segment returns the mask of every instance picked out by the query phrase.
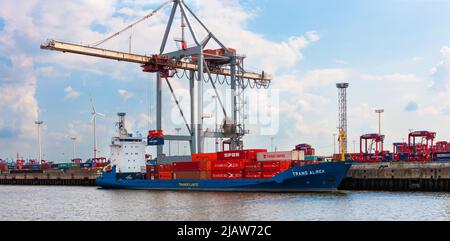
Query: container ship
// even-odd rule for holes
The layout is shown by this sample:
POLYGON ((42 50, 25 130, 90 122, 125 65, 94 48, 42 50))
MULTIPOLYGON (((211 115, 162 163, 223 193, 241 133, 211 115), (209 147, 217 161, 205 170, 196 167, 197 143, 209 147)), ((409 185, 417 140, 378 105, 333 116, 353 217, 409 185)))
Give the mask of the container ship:
MULTIPOLYGON (((146 142, 140 134, 130 134, 125 128, 125 114, 120 112, 117 133, 111 140, 111 164, 104 169, 102 174, 96 181, 98 186, 108 189, 160 190, 175 191, 264 192, 335 192, 346 175, 352 164, 339 161, 320 162, 314 155, 314 149, 307 145, 298 145, 295 150, 284 152, 269 152, 265 149, 233 150, 214 153, 194 154, 189 157, 183 157, 176 162, 164 163, 161 158, 151 159, 145 152, 146 147, 162 137, 162 131, 151 131, 146 142)), ((161 145, 161 140, 157 141, 161 145)))

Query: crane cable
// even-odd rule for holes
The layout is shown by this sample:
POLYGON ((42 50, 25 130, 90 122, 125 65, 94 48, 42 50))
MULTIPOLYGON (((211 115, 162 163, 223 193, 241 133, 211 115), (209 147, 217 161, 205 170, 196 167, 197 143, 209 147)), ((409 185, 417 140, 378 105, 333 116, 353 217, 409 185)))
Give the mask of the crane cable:
POLYGON ((178 108, 182 117, 189 132, 191 134, 193 133, 189 125, 182 109, 178 100, 176 96, 173 88, 168 78, 165 78, 167 84, 171 92, 172 96, 173 97, 178 108))
POLYGON ((218 91, 214 82, 210 71, 206 61, 204 59, 203 62, 206 67, 207 74, 210 80, 211 80, 211 84, 214 90, 221 107, 224 114, 225 118, 227 118, 227 113, 222 101, 219 95, 218 91))
POLYGON ((167 5, 172 2, 173 2, 173 0, 169 0, 153 11, 149 14, 145 16, 141 19, 134 23, 130 25, 118 32, 112 35, 105 39, 95 43, 91 45, 88 46, 93 47, 97 47, 102 44, 112 39, 113 38, 118 36, 124 32, 132 28, 136 25, 142 22, 156 14, 156 13, 162 9, 167 5))

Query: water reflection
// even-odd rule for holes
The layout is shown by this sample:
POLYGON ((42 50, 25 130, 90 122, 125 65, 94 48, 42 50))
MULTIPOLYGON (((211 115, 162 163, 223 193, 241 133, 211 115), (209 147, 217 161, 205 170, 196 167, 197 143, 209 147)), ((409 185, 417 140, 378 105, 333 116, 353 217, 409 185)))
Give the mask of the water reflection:
POLYGON ((277 220, 450 220, 450 193, 402 193, 380 192, 344 192, 329 194, 306 193, 301 194, 233 193, 170 192, 133 191, 129 190, 106 190, 94 188, 76 187, 42 187, 20 186, 0 186, 0 220, 170 220, 174 221, 181 220, 260 220, 264 221, 277 220))

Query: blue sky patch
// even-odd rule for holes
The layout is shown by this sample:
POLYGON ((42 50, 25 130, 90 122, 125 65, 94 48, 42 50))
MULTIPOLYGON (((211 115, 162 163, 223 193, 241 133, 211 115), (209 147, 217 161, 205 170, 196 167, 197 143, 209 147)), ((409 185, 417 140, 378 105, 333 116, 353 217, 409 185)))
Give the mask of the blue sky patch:
POLYGON ((103 34, 107 33, 108 29, 108 27, 104 25, 96 23, 92 23, 90 26, 90 29, 95 32, 97 32, 103 34))
POLYGON ((4 31, 2 30, 4 29, 6 25, 6 21, 4 19, 0 17, 0 31, 4 31))
POLYGON ((5 139, 12 139, 16 137, 18 133, 15 131, 9 129, 3 128, 4 129, 0 129, 0 138, 5 139))
POLYGON ((409 112, 413 112, 418 110, 418 105, 415 101, 411 101, 406 105, 405 110, 405 111, 409 112))
POLYGON ((8 57, 0 56, 0 64, 4 65, 8 67, 12 67, 12 62, 8 57))

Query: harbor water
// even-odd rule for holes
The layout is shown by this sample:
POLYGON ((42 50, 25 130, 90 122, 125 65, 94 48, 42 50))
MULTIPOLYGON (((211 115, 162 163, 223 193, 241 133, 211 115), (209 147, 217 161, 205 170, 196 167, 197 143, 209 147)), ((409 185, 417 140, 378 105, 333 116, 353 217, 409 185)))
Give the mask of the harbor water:
POLYGON ((92 187, 20 186, 0 186, 0 220, 143 220, 164 220, 175 221, 180 220, 187 221, 194 220, 207 221, 211 220, 232 221, 278 221, 329 220, 334 221, 349 220, 450 220, 450 193, 370 192, 343 192, 332 194, 290 194, 246 193, 212 193, 190 192, 162 192, 105 190, 92 187))

